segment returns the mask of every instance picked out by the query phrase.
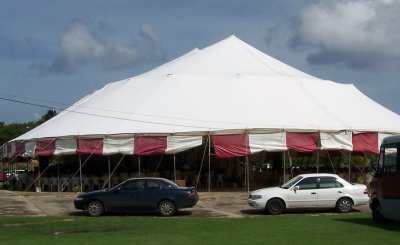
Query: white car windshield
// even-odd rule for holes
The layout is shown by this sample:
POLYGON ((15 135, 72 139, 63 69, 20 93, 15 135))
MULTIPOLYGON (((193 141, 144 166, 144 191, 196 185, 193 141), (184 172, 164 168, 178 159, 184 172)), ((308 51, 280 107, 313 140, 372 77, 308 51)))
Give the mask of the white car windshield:
POLYGON ((289 189, 291 187, 301 179, 304 177, 298 176, 297 176, 293 178, 288 181, 281 186, 280 187, 285 189, 289 189))

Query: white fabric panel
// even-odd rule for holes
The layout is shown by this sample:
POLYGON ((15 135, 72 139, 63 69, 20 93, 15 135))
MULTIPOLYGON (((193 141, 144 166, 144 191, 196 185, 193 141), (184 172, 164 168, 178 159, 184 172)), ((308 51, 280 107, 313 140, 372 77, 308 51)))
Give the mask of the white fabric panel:
POLYGON ((109 137, 104 139, 103 144, 103 155, 108 155, 122 153, 120 154, 133 155, 134 147, 134 137, 125 138, 119 137, 109 137))
POLYGON ((348 131, 342 131, 340 132, 331 132, 327 133, 321 132, 320 135, 321 146, 321 150, 346 150, 351 151, 353 150, 352 139, 352 132, 348 131))
POLYGON ((35 155, 36 145, 36 141, 28 141, 26 142, 25 143, 25 153, 22 155, 25 157, 34 157, 35 155))
POLYGON ((249 143, 251 154, 263 151, 285 151, 287 150, 286 141, 286 132, 277 132, 279 133, 257 134, 249 134, 249 143))
POLYGON ((7 144, 3 144, 5 145, 1 146, 1 152, 0 150, 1 158, 6 158, 7 156, 7 144))
POLYGON ((395 135, 396 134, 382 133, 379 132, 378 135, 378 149, 380 149, 380 147, 384 138, 395 135))
POLYGON ((11 158, 15 155, 16 151, 16 142, 11 142, 11 148, 9 152, 7 152, 8 156, 8 158, 11 158))
POLYGON ((61 155, 76 154, 77 144, 77 143, 76 139, 57 139, 55 145, 56 149, 55 150, 54 155, 61 155))
POLYGON ((177 153, 202 145, 202 136, 168 136, 167 139, 167 145, 166 154, 173 154, 177 153))

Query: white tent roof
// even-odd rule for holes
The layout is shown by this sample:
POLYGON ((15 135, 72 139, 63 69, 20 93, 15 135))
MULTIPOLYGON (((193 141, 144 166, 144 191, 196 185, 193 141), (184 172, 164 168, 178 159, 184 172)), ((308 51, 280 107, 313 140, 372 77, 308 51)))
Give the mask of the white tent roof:
POLYGON ((74 136, 100 136, 124 134, 177 135, 199 135, 211 133, 219 133, 289 131, 308 131, 331 132, 345 130, 367 132, 371 131, 393 133, 400 132, 400 116, 383 107, 367 97, 352 85, 346 85, 319 79, 302 72, 279 61, 252 47, 233 35, 221 41, 201 50, 196 49, 168 63, 141 75, 109 84, 82 99, 52 119, 16 139, 17 140, 28 140, 44 138, 60 138, 74 136))

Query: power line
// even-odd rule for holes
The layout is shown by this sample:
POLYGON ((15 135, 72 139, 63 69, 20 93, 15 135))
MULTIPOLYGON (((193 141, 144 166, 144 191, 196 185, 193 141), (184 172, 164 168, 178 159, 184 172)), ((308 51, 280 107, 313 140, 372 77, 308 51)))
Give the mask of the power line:
POLYGON ((49 103, 62 105, 63 106, 69 106, 69 104, 67 104, 55 101, 47 100, 40 99, 27 97, 19 96, 11 94, 5 93, 0 93, 0 96, 5 96, 11 98, 9 97, 15 98, 27 100, 34 101, 49 103))
MULTIPOLYGON (((136 122, 154 124, 160 125, 175 126, 186 127, 204 129, 210 129, 209 127, 193 126, 180 124, 164 123, 151 121, 130 119, 128 118, 110 116, 106 115, 102 115, 91 113, 84 112, 72 110, 64 108, 62 109, 58 109, 64 111, 81 114, 85 115, 101 117, 106 118, 113 119, 136 122)), ((16 100, 7 98, 0 97, 0 100, 3 100, 18 103, 23 104, 40 107, 50 109, 56 109, 58 108, 56 108, 49 106, 33 103, 16 100)))
POLYGON ((22 104, 24 104, 34 106, 50 109, 58 109, 50 106, 43 105, 32 103, 22 101, 18 100, 11 99, 7 98, 0 97, 1 100, 3 100, 17 103, 22 104))
MULTIPOLYGON (((76 113, 89 115, 109 118, 132 121, 149 123, 156 124, 176 126, 189 127, 199 128, 206 129, 213 129, 209 127, 190 126, 182 124, 176 124, 160 123, 152 121, 140 120, 135 120, 126 118, 118 117, 113 117, 105 115, 102 115, 94 113, 89 113, 67 109, 66 107, 60 108, 55 107, 46 105, 23 101, 15 99, 0 97, 1 100, 3 100, 33 106, 49 109, 72 112, 76 113)), ((241 125, 245 124, 249 126, 253 124, 249 123, 231 122, 194 119, 177 117, 173 117, 156 115, 141 113, 135 113, 117 110, 111 110, 102 108, 88 107, 89 106, 76 105, 76 108, 80 108, 101 111, 107 112, 120 113, 128 115, 133 115, 151 117, 165 119, 175 119, 187 121, 192 122, 217 123, 221 123, 234 125, 238 125, 243 126, 241 125)), ((70 106, 63 103, 45 100, 30 98, 8 94, 0 93, 0 95, 5 95, 9 97, 13 97, 36 101, 48 102, 66 106, 70 106)))

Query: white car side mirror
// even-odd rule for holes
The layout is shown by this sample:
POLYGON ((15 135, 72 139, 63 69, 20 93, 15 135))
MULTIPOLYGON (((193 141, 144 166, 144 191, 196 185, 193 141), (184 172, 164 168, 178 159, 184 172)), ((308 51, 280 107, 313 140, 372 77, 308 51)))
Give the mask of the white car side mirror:
POLYGON ((301 188, 298 186, 296 186, 293 188, 294 192, 295 192, 301 188))

